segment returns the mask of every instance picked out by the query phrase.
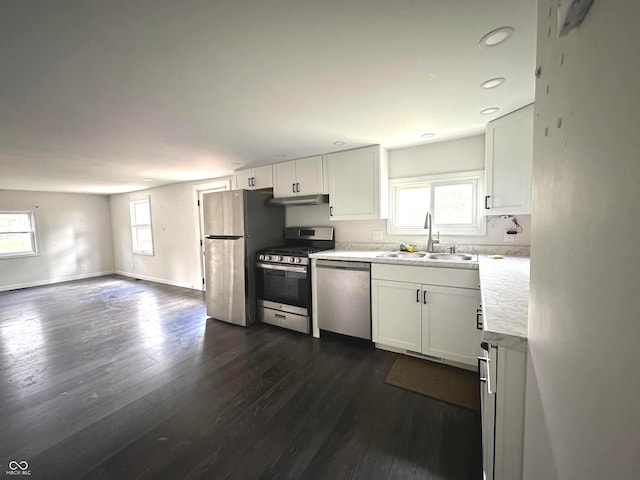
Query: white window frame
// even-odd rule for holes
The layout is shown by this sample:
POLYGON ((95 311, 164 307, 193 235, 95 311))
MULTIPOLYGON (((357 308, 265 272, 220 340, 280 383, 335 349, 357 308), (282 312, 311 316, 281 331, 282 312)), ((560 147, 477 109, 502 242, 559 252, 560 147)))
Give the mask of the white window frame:
POLYGON ((130 210, 131 231, 132 245, 132 254, 154 256, 154 245, 151 215, 151 206, 150 198, 132 200, 129 202, 130 210), (151 249, 149 250, 138 248, 136 240, 137 236, 136 234, 137 230, 142 228, 149 229, 151 236, 151 249), (137 223, 135 216, 135 204, 147 204, 149 212, 149 223, 137 223))
POLYGON ((387 233, 394 235, 427 235, 429 230, 422 227, 409 227, 396 225, 398 202, 398 191, 407 188, 413 188, 421 186, 430 187, 430 210, 434 218, 434 187, 446 185, 466 184, 471 183, 475 191, 473 196, 475 217, 472 225, 432 224, 433 236, 438 232, 442 235, 478 236, 486 235, 486 220, 484 215, 482 201, 484 193, 484 170, 473 171, 441 174, 416 177, 393 179, 389 181, 390 189, 389 202, 390 200, 389 217, 387 224, 387 233))
POLYGON ((3 253, 0 252, 0 259, 35 256, 40 255, 38 245, 37 231, 35 213, 33 210, 1 210, 0 214, 24 214, 29 216, 30 223, 31 227, 31 231, 0 232, 0 235, 4 234, 29 233, 31 237, 32 250, 29 252, 3 253))

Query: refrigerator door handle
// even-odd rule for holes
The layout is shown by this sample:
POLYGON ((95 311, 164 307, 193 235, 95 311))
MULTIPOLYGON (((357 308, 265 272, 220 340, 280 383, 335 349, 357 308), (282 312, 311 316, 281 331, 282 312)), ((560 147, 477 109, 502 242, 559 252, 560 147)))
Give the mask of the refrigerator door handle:
POLYGON ((236 240, 241 238, 245 238, 242 236, 230 236, 210 235, 205 235, 206 240, 207 239, 214 240, 236 240))

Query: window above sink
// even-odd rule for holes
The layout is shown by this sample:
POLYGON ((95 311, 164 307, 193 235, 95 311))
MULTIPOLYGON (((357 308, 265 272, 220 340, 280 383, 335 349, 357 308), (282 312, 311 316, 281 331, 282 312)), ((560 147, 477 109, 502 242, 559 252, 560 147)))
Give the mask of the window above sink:
POLYGON ((434 219, 433 234, 439 232, 443 235, 486 235, 486 223, 482 208, 484 171, 465 172, 396 179, 390 180, 390 216, 387 229, 389 234, 416 235, 427 235, 428 231, 424 227, 426 213, 430 211, 434 219))

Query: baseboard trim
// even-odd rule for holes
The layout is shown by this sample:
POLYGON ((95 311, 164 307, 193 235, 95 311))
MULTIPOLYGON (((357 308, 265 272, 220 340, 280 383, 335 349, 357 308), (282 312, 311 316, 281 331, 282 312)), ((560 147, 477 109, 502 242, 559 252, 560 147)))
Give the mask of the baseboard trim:
POLYGON ((131 272, 127 272, 119 270, 115 270, 113 273, 131 278, 132 278, 159 283, 185 288, 201 291, 203 290, 200 288, 196 288, 192 285, 186 283, 174 281, 156 277, 145 275, 136 274, 131 272))
POLYGON ((48 285, 76 280, 86 279, 96 277, 108 275, 116 273, 113 269, 108 271, 105 271, 88 273, 55 278, 33 282, 24 283, 0 286, 0 291, 6 291, 27 288, 48 285))

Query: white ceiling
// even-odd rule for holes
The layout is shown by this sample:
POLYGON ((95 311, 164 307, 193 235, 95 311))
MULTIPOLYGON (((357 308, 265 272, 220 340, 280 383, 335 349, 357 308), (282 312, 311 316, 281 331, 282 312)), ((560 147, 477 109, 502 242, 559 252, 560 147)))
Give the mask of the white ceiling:
POLYGON ((534 101, 534 85, 536 0, 123 0, 4 1, 0 7, 0 188, 73 192, 117 193, 182 181, 210 178, 229 174, 233 169, 378 143, 391 148, 427 143, 420 135, 434 131, 433 142, 481 133, 487 121, 534 101), (505 25, 514 26, 515 34, 505 44, 482 49, 478 42, 486 32, 505 25), (508 80, 493 91, 480 89, 481 82, 499 75, 508 80), (498 105, 502 111, 487 117, 479 114, 480 109, 498 105), (332 145, 336 140, 347 142, 342 147, 332 145))

